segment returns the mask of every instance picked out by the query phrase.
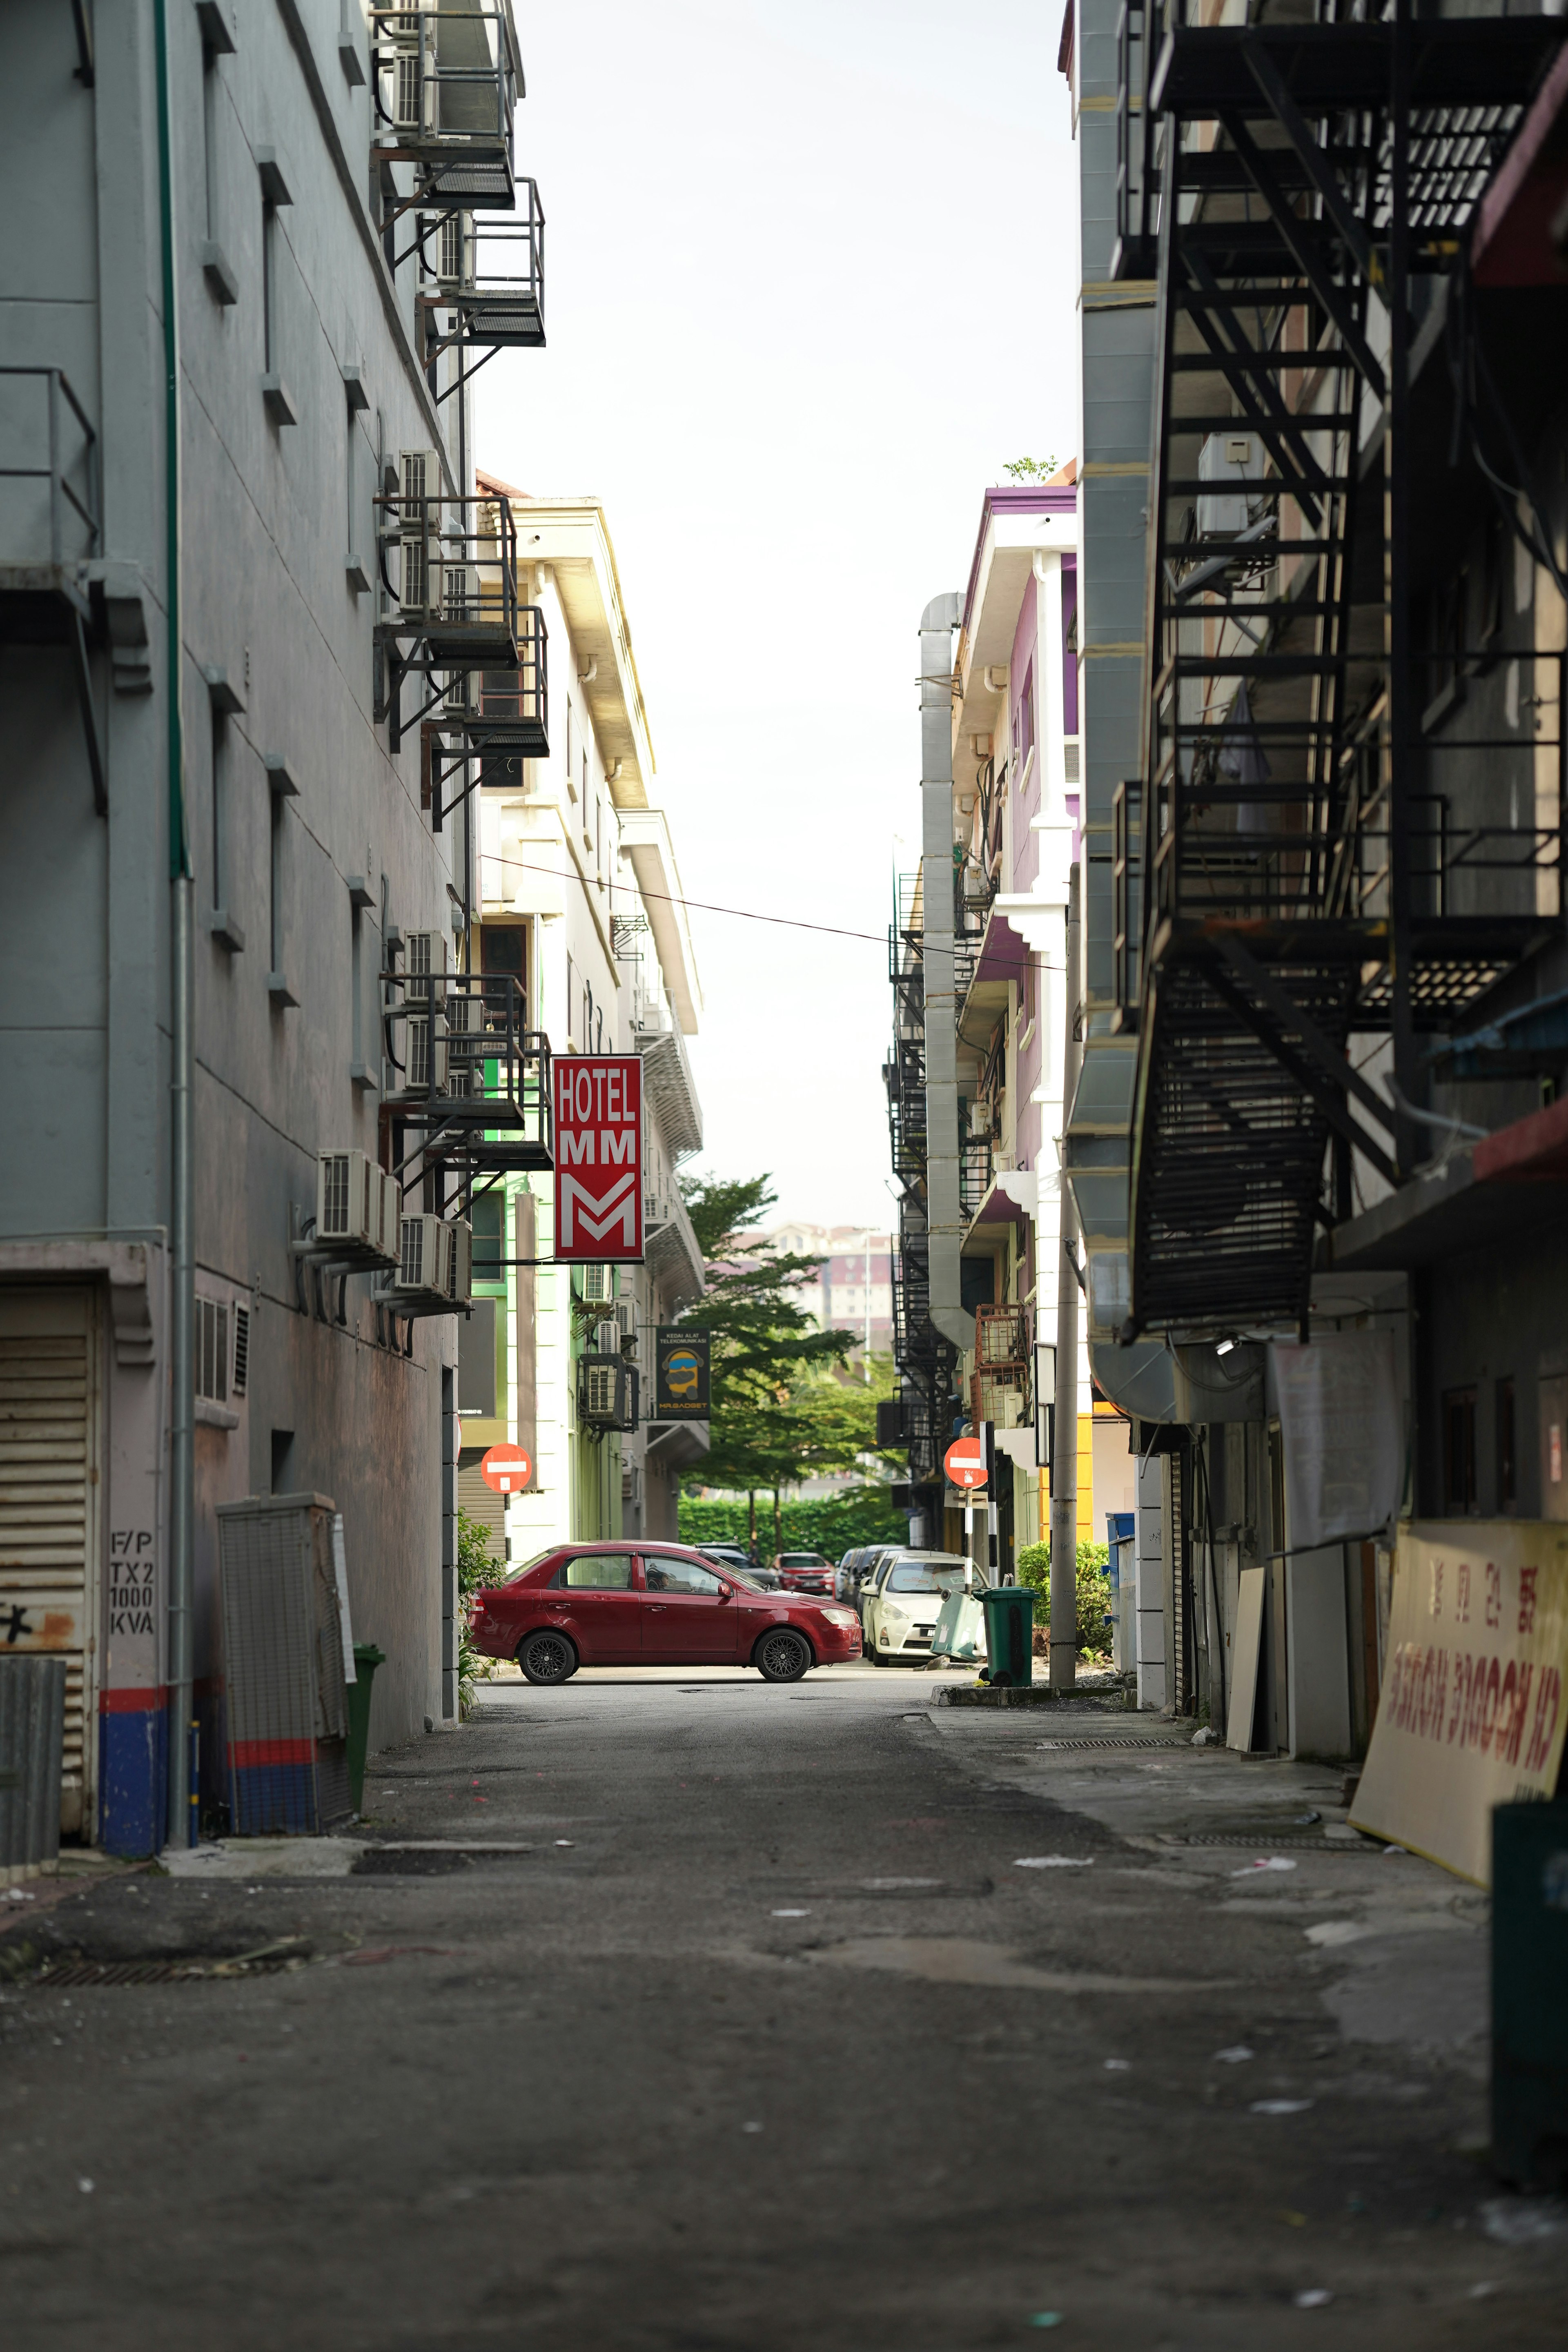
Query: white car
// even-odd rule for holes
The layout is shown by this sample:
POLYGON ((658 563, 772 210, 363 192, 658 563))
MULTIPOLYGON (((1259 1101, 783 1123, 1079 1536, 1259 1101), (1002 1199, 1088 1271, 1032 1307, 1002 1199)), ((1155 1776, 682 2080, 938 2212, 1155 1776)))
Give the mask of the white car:
POLYGON ((960 1556, 931 1552, 897 1551, 879 1565, 860 1596, 864 1653, 879 1665, 900 1659, 911 1663, 930 1658, 933 1628, 945 1598, 963 1589, 969 1564, 960 1556))

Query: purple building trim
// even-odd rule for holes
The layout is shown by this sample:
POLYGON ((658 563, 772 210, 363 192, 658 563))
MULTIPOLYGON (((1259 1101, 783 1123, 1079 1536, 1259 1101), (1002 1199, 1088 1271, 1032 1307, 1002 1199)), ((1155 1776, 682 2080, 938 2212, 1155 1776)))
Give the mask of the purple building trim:
POLYGON ((984 494, 981 519, 965 596, 963 623, 965 632, 969 628, 987 528, 994 515, 1044 513, 1076 517, 1078 499, 1077 486, 1048 487, 1035 484, 991 488, 984 494))
POLYGON ((1064 733, 1070 738, 1079 734, 1079 675, 1078 657, 1069 651, 1078 604, 1078 570, 1076 554, 1064 558, 1062 568, 1063 689, 1064 733))

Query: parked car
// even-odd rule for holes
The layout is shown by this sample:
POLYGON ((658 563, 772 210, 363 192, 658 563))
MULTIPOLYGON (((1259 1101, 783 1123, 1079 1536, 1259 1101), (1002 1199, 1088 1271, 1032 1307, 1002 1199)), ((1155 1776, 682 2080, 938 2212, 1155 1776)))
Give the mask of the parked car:
POLYGON ((767 1590, 781 1590, 782 1580, 775 1569, 758 1566, 745 1549, 737 1545, 721 1544, 707 1544, 696 1547, 703 1558, 722 1568, 736 1570, 767 1590))
POLYGON ((858 1588, 857 1570, 868 1558, 873 1548, 858 1547, 847 1550, 838 1563, 835 1575, 835 1594, 839 1600, 854 1603, 858 1588))
POLYGON ((926 1552, 905 1551, 892 1554, 879 1569, 865 1591, 861 1612, 863 1645, 877 1664, 890 1664, 894 1659, 922 1660, 931 1655, 932 1632, 944 1598, 963 1587, 967 1564, 962 1556, 926 1552))
POLYGON ((782 1579, 784 1588, 789 1591, 833 1595, 836 1590, 834 1565, 823 1554, 806 1550, 789 1550, 774 1555, 772 1564, 782 1579))
POLYGON ((558 1547, 527 1563, 503 1582, 478 1591, 471 1614, 471 1642, 481 1655, 515 1660, 531 1684, 565 1683, 580 1665, 655 1666, 730 1663, 753 1666, 770 1682, 795 1682, 815 1666, 852 1662, 860 1656, 859 1631, 853 1611, 786 1591, 765 1590, 740 1570, 720 1568, 693 1548, 669 1544, 603 1543, 558 1547))

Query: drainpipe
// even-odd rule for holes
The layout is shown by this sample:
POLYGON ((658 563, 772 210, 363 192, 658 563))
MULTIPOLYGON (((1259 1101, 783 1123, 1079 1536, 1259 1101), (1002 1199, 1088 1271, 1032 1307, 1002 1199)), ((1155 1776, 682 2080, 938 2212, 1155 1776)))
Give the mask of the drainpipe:
MULTIPOLYGON (((1076 1678, 1077 1633, 1076 1561, 1078 1507, 1078 1366, 1079 1297, 1075 1248, 1076 1221, 1072 1191, 1064 1178, 1059 1186, 1060 1218, 1058 1256, 1054 1458, 1051 1472, 1049 1600, 1049 1684, 1054 1689, 1073 1688, 1076 1678)), ((1081 866, 1076 863, 1069 871, 1065 967, 1065 1033, 1063 1071, 1064 1124, 1071 1113, 1082 1056, 1079 1038, 1081 866)))
POLYGON ((175 1847, 193 1843, 194 1820, 189 1733, 193 1700, 194 1470, 194 1278, 191 1101, 192 1081, 193 882, 186 823, 181 712, 181 539, 178 361, 166 0, 154 0, 164 383, 165 499, 165 611, 167 661, 167 796, 171 918, 171 1329, 170 1556, 168 1605, 167 1841, 175 1847))
POLYGON ((974 1318, 963 1310, 960 1255, 963 1230, 960 1190, 953 923, 952 711, 952 632, 963 617, 963 597, 955 591, 931 601, 921 621, 919 681, 921 740, 923 951, 927 1134, 927 1208, 930 1250, 930 1314, 937 1332, 963 1352, 974 1345, 974 1318))

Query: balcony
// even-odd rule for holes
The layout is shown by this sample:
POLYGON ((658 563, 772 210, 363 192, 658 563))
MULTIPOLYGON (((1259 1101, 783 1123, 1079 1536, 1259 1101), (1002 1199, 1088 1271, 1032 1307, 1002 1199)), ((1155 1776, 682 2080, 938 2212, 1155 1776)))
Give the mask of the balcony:
POLYGON ((414 193, 395 205, 396 214, 415 205, 511 210, 514 203, 513 119, 523 79, 510 0, 500 5, 376 8, 371 12, 371 51, 376 154, 383 164, 412 164, 416 182, 414 193))
POLYGON ((456 348, 459 363, 449 383, 436 396, 444 401, 477 371, 463 360, 467 352, 544 348, 544 216, 534 180, 521 181, 516 215, 472 218, 463 214, 437 217, 421 238, 421 255, 437 283, 417 298, 425 326, 425 348, 434 392, 434 362, 442 351, 456 348))
POLYGON ((47 366, 0 367, 0 643, 60 646, 68 650, 86 742, 98 814, 107 814, 106 761, 92 690, 89 640, 98 634, 89 567, 102 553, 101 458, 97 434, 63 371, 47 366))
POLYGON ((705 1287, 705 1269, 700 1248, 679 1188, 672 1183, 664 1189, 647 1192, 645 1198, 645 1262, 649 1280, 655 1284, 674 1281, 674 1290, 668 1312, 700 1297, 705 1287))
POLYGON ((702 1113, 679 1021, 668 1003, 638 989, 633 1000, 633 1026, 637 1047, 642 1056, 645 1099, 651 1106, 667 1150, 673 1159, 684 1158, 702 1149, 702 1113))
POLYGON ((400 1177, 415 1163, 458 1163, 467 1177, 553 1168, 549 1040, 526 1029, 523 992, 517 980, 503 974, 469 975, 408 969, 406 963, 382 971, 382 1019, 388 1078, 385 1101, 396 1132, 413 1141, 397 1161, 400 1177))

